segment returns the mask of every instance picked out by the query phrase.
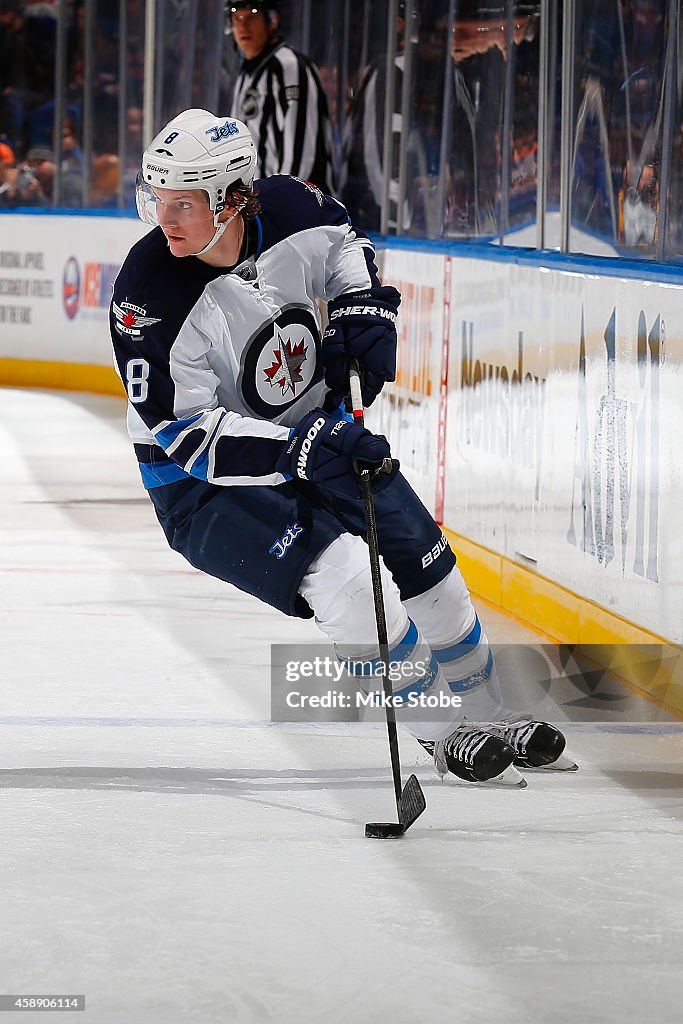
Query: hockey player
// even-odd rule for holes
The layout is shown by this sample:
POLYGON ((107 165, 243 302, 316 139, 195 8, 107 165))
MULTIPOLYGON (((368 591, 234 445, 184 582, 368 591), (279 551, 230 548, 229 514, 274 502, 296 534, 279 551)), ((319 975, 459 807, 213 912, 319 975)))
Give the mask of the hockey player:
MULTIPOLYGON (((145 151, 137 187, 138 211, 145 222, 158 225, 131 248, 115 284, 110 321, 116 364, 128 394, 128 425, 145 486, 170 545, 194 566, 237 587, 289 615, 314 618, 342 658, 357 667, 378 656, 361 487, 353 460, 379 470, 390 456, 388 441, 345 419, 338 406, 347 389, 347 360, 358 359, 364 371, 364 402, 369 405, 395 373, 397 290, 379 283, 371 242, 351 226, 344 207, 312 185, 284 175, 253 182, 257 148, 243 122, 189 109, 170 121, 145 151), (329 327, 323 333, 318 301, 328 302, 329 327)), ((441 531, 392 462, 373 480, 391 662, 406 668, 395 690, 400 701, 410 694, 462 696, 462 707, 438 718, 418 709, 398 711, 399 719, 433 755, 438 770, 472 782, 522 782, 519 766, 570 767, 563 736, 550 725, 506 714, 491 653, 452 552, 441 531)))
POLYGON ((277 173, 296 175, 315 184, 325 193, 333 193, 332 135, 327 102, 318 70, 308 58, 292 49, 279 34, 280 6, 278 0, 234 0, 226 4, 234 41, 243 58, 233 97, 232 110, 234 116, 245 121, 256 142, 259 172, 264 177, 277 173))

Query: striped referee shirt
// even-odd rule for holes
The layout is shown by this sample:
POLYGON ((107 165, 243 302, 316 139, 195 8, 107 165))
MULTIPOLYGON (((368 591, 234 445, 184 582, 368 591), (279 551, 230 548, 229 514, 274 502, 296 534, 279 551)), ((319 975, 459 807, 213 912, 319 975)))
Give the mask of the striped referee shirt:
MULTIPOLYGON (((368 231, 380 231, 384 167, 383 153, 386 81, 386 68, 384 64, 367 66, 360 76, 360 83, 354 97, 345 126, 339 182, 339 193, 354 222, 368 231)), ((389 186, 388 228, 396 230, 399 192, 399 165, 401 137, 403 130, 403 121, 401 112, 404 53, 398 53, 395 58, 394 103, 391 142, 391 166, 389 186)), ((410 225, 410 211, 407 201, 404 207, 404 228, 410 225)))
POLYGON ((327 103, 317 68, 305 57, 281 41, 254 58, 243 62, 233 95, 232 114, 247 124, 257 145, 259 163, 258 172, 262 178, 279 173, 290 174, 311 182, 328 194, 335 192, 332 160, 331 129, 327 103))

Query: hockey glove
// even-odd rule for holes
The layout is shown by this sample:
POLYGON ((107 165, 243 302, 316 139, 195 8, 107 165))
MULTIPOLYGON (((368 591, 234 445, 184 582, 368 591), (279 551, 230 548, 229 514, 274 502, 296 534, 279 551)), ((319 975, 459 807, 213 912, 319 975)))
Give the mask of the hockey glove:
POLYGON ((326 408, 334 408, 340 404, 348 390, 348 364, 351 359, 357 359, 360 365, 363 381, 362 394, 364 406, 370 406, 386 382, 395 380, 397 336, 396 323, 401 296, 393 286, 372 287, 363 292, 345 294, 331 301, 328 306, 329 323, 323 337, 322 356, 325 372, 325 382, 331 393, 325 404, 326 408))
POLYGON ((354 463, 358 463, 360 469, 369 466, 373 472, 373 490, 380 490, 393 480, 399 469, 399 461, 391 460, 389 443, 384 436, 374 435, 364 428, 318 409, 312 409, 297 424, 276 463, 276 470, 284 475, 316 484, 342 496, 359 498, 364 495, 354 463))

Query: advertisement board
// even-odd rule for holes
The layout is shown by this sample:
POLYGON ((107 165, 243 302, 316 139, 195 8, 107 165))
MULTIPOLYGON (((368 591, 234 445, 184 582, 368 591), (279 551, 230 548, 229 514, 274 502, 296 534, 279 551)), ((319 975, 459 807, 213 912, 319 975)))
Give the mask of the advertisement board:
MULTIPOLYGON (((683 330, 678 313, 683 301, 683 286, 526 265, 514 261, 452 258, 449 277, 448 374, 443 522, 453 530, 675 643, 683 643, 683 536, 677 527, 683 490, 683 405, 679 397, 683 380, 683 330)), ((412 463, 414 447, 407 447, 399 418, 405 416, 393 395, 402 392, 392 386, 382 398, 383 424, 398 457, 412 463)), ((412 253, 391 249, 384 254, 386 274, 403 290, 423 282, 423 269, 412 253)), ((436 367, 442 339, 437 332, 425 339, 409 305, 401 314, 402 347, 420 337, 420 359, 436 367)), ((429 430, 433 451, 437 430, 433 395, 413 394, 412 419, 429 430)), ((432 510, 438 504, 434 480, 424 478, 422 496, 432 510)))
POLYGON ((129 247, 148 230, 138 219, 104 216, 32 216, 4 214, 0 218, 0 358, 46 360, 104 365, 111 365, 111 351, 108 330, 108 309, 114 280, 129 247))

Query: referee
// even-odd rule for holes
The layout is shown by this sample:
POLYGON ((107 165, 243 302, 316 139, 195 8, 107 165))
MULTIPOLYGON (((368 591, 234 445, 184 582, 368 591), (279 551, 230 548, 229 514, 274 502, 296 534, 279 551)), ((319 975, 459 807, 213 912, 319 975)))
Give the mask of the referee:
POLYGON ((330 122, 327 103, 318 70, 313 63, 290 47, 279 34, 280 0, 234 0, 226 4, 226 12, 230 19, 234 41, 242 57, 242 64, 233 95, 231 115, 245 122, 257 144, 259 176, 264 177, 279 173, 290 174, 311 182, 329 195, 334 192, 330 122))

